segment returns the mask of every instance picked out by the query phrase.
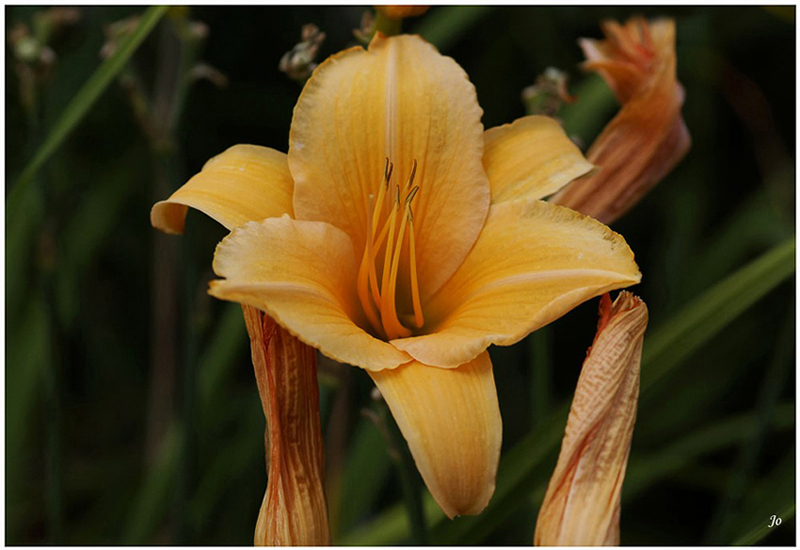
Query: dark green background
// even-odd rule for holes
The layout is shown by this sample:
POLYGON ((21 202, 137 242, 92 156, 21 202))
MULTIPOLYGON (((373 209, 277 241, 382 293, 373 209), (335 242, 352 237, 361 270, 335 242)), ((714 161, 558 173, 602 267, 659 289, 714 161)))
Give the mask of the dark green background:
MULTIPOLYGON (((186 237, 160 237, 148 222, 159 176, 174 190, 209 158, 235 143, 254 143, 286 151, 293 106, 302 88, 276 69, 281 56, 297 42, 301 25, 312 21, 328 34, 320 58, 353 44, 353 31, 367 7, 197 7, 189 15, 210 28, 200 58, 229 77, 226 89, 201 81, 190 87, 169 152, 152 147, 135 121, 127 94, 114 81, 33 181, 45 199, 39 209, 27 201, 6 231, 6 538, 8 544, 249 544, 266 482, 261 414, 240 310, 206 295, 213 249, 225 230, 195 212, 188 216, 186 237), (152 358, 168 353, 154 344, 158 317, 174 313, 173 368, 153 377, 152 358), (154 264, 155 239, 162 238, 174 260, 154 264), (152 289, 171 280, 175 289, 158 301, 152 289), (168 412, 148 421, 155 401, 168 412), (174 388, 163 384, 173 372, 174 388)), ((580 71, 579 37, 600 37, 600 19, 668 15, 677 18, 678 75, 686 90, 684 117, 694 142, 686 159, 629 214, 612 226, 628 240, 645 277, 635 290, 648 304, 653 331, 729 275, 795 234, 795 8, 434 7, 423 17, 406 22, 406 30, 421 32, 464 67, 477 89, 487 128, 526 114, 519 93, 550 65, 566 70, 581 97, 577 106, 564 113, 568 131, 588 145, 617 108, 608 90, 580 71)), ((792 513, 760 543, 794 545, 794 400, 795 290, 791 276, 676 365, 642 397, 622 509, 622 541, 626 544, 730 544, 784 509, 792 513), (753 429, 740 430, 743 415, 755 422, 753 429)), ((371 381, 362 371, 322 363, 320 380, 335 543, 399 543, 413 541, 404 526, 399 536, 371 538, 372 521, 401 500, 399 476, 388 459, 381 433, 358 411, 370 406, 371 381)), ((511 349, 492 349, 504 428, 504 454, 570 397, 596 326, 596 299, 511 349)), ((104 24, 144 11, 139 7, 81 8, 81 22, 58 33, 50 43, 57 60, 37 91, 38 113, 28 115, 21 106, 13 48, 6 49, 6 193, 70 101, 99 65, 104 24)), ((545 483, 556 461, 551 451, 487 527, 448 534, 447 528, 432 527, 429 542, 529 545, 541 495, 530 490, 545 483)), ((157 69, 175 27, 165 17, 131 60, 148 92, 158 82, 157 69)), ((29 23, 37 7, 8 7, 5 21, 29 23)))

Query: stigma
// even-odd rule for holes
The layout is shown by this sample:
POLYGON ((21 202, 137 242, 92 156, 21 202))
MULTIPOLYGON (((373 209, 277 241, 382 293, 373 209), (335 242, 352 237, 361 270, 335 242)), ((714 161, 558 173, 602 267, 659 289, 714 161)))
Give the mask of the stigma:
POLYGON ((417 160, 413 161, 409 177, 403 186, 392 184, 394 165, 386 158, 384 173, 377 190, 377 194, 370 194, 367 209, 367 228, 366 241, 357 283, 358 294, 362 307, 374 333, 389 340, 411 336, 414 330, 419 329, 424 325, 417 274, 413 204, 420 190, 419 185, 414 185, 417 169, 417 160), (402 259, 407 259, 411 305, 403 309, 413 311, 413 315, 403 316, 404 323, 398 314, 398 279, 402 259))

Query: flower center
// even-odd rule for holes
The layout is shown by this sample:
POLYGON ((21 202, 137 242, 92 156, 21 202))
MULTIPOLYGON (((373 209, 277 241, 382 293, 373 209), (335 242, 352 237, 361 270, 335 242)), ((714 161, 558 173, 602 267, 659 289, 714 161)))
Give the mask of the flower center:
POLYGON ((424 321, 421 307, 416 265, 415 238, 412 205, 419 191, 419 186, 413 185, 417 169, 417 161, 414 160, 410 175, 402 190, 399 185, 391 186, 393 165, 387 157, 383 176, 376 195, 369 194, 366 243, 357 281, 358 294, 363 309, 374 331, 389 340, 411 336, 412 330, 408 326, 418 329, 422 328, 424 321), (398 275, 404 250, 407 255, 412 314, 405 323, 401 322, 397 312, 397 297, 398 275), (381 268, 379 285, 378 269, 381 268))

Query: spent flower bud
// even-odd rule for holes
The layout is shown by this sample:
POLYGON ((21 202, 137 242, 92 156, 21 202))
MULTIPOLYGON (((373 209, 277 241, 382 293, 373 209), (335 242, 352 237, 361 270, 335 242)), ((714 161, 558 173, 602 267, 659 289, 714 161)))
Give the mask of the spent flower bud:
POLYGON ((636 415, 639 389, 642 343, 648 319, 647 306, 631 293, 623 291, 612 304, 608 293, 601 300, 598 330, 582 369, 575 392, 557 464, 549 483, 536 525, 534 544, 542 546, 572 546, 619 545, 620 500, 636 415))
POLYGON ((670 172, 689 150, 691 139, 680 113, 685 93, 676 78, 675 21, 668 18, 648 23, 644 18, 634 17, 623 26, 613 21, 604 22, 602 26, 607 38, 603 41, 582 39, 580 44, 587 58, 584 68, 598 72, 611 88, 622 105, 621 109, 592 144, 587 153, 587 159, 601 168, 598 172, 575 181, 553 197, 552 201, 591 216, 606 224, 612 223, 631 208, 654 186, 670 172))

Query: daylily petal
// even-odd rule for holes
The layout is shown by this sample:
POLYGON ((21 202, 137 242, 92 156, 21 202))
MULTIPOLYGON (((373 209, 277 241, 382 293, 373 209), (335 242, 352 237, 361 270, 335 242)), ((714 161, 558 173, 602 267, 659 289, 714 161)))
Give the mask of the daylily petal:
POLYGON ((585 175, 595 167, 585 159, 580 150, 567 136, 559 123, 554 119, 543 116, 525 116, 512 123, 489 129, 485 133, 485 149, 483 163, 490 181, 492 204, 520 198, 542 199, 554 193, 576 178, 585 175))
POLYGON ((485 352, 473 360, 454 369, 434 368, 415 361, 396 369, 370 373, 407 441, 420 473, 435 500, 449 517, 478 514, 485 508, 495 489, 495 480, 502 439, 502 424, 489 354, 485 352))
POLYGON ((349 234, 357 253, 364 251, 370 195, 377 195, 381 185, 386 157, 395 166, 390 191, 394 197, 394 183, 404 188, 415 159, 419 164, 413 184, 421 187, 413 203, 418 275, 422 297, 432 294, 456 270, 475 241, 486 216, 489 203, 489 184, 481 163, 483 152, 483 127, 475 90, 462 69, 450 58, 440 55, 434 47, 415 35, 386 38, 377 34, 367 50, 355 47, 330 57, 315 70, 295 107, 290 136, 289 165, 295 181, 294 204, 296 218, 328 222, 349 234))
POLYGON ((354 284, 356 271, 350 239, 341 230, 322 222, 297 221, 286 216, 246 224, 237 228, 217 246, 213 266, 216 274, 226 279, 211 282, 210 294, 218 298, 250 305, 266 312, 277 322, 305 343, 316 348, 335 360, 373 370, 396 367, 411 360, 406 354, 365 332, 353 320, 364 326, 354 284))
POLYGON ((454 367, 474 357, 491 344, 511 345, 538 328, 556 319, 584 301, 608 291, 638 283, 641 277, 632 252, 622 237, 595 220, 565 208, 534 200, 516 200, 492 206, 486 225, 470 254, 451 280, 424 307, 431 320, 427 335, 395 340, 393 344, 421 362, 442 367, 454 367))
POLYGON ((293 213, 292 202, 293 183, 288 167, 286 154, 264 147, 249 145, 236 145, 208 161, 200 172, 177 190, 169 199, 156 203, 151 209, 151 225, 167 233, 183 234, 185 217, 189 205, 197 209, 219 222, 229 230, 248 221, 254 221, 293 213))
POLYGON ((608 294, 601 300, 599 324, 597 334, 582 369, 571 408, 559 457, 538 517, 534 541, 536 545, 569 546, 619 545, 620 501, 637 409, 643 338, 648 319, 647 308, 643 302, 628 292, 622 292, 612 305, 608 294))

